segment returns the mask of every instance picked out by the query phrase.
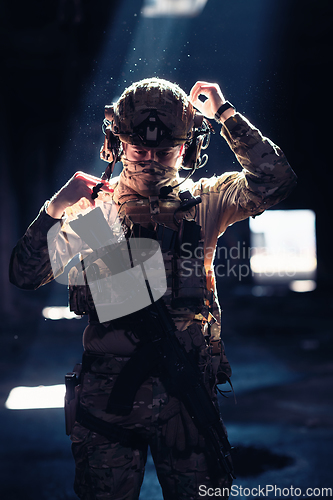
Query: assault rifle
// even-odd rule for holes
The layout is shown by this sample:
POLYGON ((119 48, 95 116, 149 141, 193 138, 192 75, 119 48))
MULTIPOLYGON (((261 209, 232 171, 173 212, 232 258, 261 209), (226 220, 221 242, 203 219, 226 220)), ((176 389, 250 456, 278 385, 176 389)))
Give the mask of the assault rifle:
POLYGON ((230 456, 232 448, 228 440, 217 409, 211 399, 204 384, 202 374, 195 360, 194 353, 188 353, 179 341, 176 335, 176 327, 163 299, 163 297, 149 306, 131 315, 133 320, 133 331, 143 343, 127 363, 118 377, 109 399, 107 411, 112 413, 127 414, 132 408, 135 395, 139 385, 145 380, 156 365, 160 367, 163 381, 170 390, 184 405, 201 435, 205 438, 208 448, 222 470, 233 479, 235 478, 230 456), (124 391, 124 381, 127 385, 124 391))

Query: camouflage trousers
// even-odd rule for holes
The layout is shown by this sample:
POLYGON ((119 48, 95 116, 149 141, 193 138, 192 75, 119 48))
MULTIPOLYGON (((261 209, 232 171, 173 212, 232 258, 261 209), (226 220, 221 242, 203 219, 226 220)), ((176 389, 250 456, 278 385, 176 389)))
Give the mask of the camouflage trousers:
POLYGON ((165 429, 159 417, 168 404, 170 400, 163 384, 158 376, 151 376, 137 391, 132 411, 128 416, 118 416, 106 413, 103 409, 107 407, 107 401, 117 377, 128 358, 109 355, 93 364, 89 372, 84 373, 80 398, 82 408, 94 416, 132 431, 140 438, 140 446, 131 446, 110 441, 105 437, 84 427, 76 421, 71 435, 73 455, 76 463, 75 483, 74 488, 80 500, 138 500, 144 474, 149 445, 165 500, 192 500, 201 498, 199 486, 226 488, 231 488, 231 480, 225 474, 213 479, 210 466, 205 453, 205 445, 187 446, 181 451, 177 450, 177 446, 170 447, 166 446, 165 429))

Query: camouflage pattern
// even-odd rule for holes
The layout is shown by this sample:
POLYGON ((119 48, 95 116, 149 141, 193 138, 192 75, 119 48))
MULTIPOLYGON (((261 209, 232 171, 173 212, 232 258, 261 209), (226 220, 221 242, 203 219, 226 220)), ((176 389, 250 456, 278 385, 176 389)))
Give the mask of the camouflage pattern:
MULTIPOLYGON (((170 396, 158 376, 152 376, 143 383, 137 392, 131 413, 127 416, 116 416, 103 411, 116 380, 129 358, 117 356, 98 356, 84 375, 80 397, 82 407, 91 414, 112 424, 120 424, 123 428, 130 429, 142 438, 142 446, 133 448, 110 442, 102 436, 88 430, 77 422, 71 434, 72 449, 76 464, 75 490, 80 499, 138 499, 149 445, 165 499, 197 499, 200 485, 211 487, 231 487, 230 479, 220 473, 212 475, 213 468, 207 455, 207 444, 197 430, 183 405, 174 397, 170 396)), ((204 344, 199 328, 195 327, 180 333, 180 340, 187 350, 197 349, 199 353, 199 363, 207 388, 216 404, 210 351, 204 344)))
POLYGON ((198 223, 203 227, 205 244, 205 270, 211 270, 214 255, 212 251, 216 246, 217 239, 225 232, 229 225, 252 216, 257 215, 286 198, 295 187, 297 178, 280 148, 267 138, 262 136, 260 132, 244 117, 237 113, 223 123, 221 134, 226 140, 243 168, 241 172, 226 172, 222 175, 209 178, 203 178, 196 182, 189 181, 188 185, 195 196, 200 195, 204 201, 198 206, 198 223))
POLYGON ((139 498, 140 488, 143 480, 148 446, 149 445, 154 462, 158 478, 162 488, 164 500, 198 500, 199 485, 204 485, 208 487, 231 488, 230 478, 222 477, 213 480, 210 474, 211 468, 203 451, 195 448, 190 448, 182 452, 161 445, 162 441, 160 427, 152 424, 149 431, 138 431, 146 441, 147 445, 139 449, 127 448, 116 443, 110 443, 106 438, 88 430, 77 423, 74 428, 72 450, 76 463, 76 473, 74 485, 75 492, 81 500, 135 500, 139 498))
POLYGON ((44 205, 36 219, 31 224, 28 228, 24 236, 18 242, 12 253, 9 269, 9 275, 10 281, 20 288, 30 290, 36 289, 41 286, 49 282, 54 278, 51 266, 47 243, 47 234, 49 229, 55 224, 55 220, 46 214, 44 205))
POLYGON ((193 127, 193 122, 195 111, 185 92, 177 85, 162 79, 152 78, 148 78, 134 83, 124 91, 115 105, 113 120, 110 115, 113 133, 119 136, 120 140, 127 143, 142 145, 140 139, 133 134, 133 127, 138 124, 138 116, 141 123, 148 116, 151 109, 157 109, 159 118, 169 129, 170 135, 165 136, 159 147, 168 147, 182 144, 189 139, 189 133, 193 127))
POLYGON ((143 479, 147 450, 126 448, 116 443, 111 443, 104 437, 90 431, 84 427, 77 423, 72 434, 73 438, 72 449, 73 454, 76 464, 76 472, 74 485, 74 489, 77 495, 81 500, 126 499, 137 499, 143 479))
MULTIPOLYGON (((81 499, 134 499, 138 497, 143 475, 148 443, 151 449, 159 479, 166 499, 198 499, 198 484, 211 486, 212 480, 207 471, 211 469, 204 452, 202 440, 198 438, 196 446, 192 445, 196 439, 190 428, 188 416, 179 402, 175 402, 166 391, 158 376, 151 376, 138 390, 132 412, 126 418, 105 413, 108 396, 120 371, 135 349, 136 341, 135 337, 125 324, 99 323, 91 322, 85 331, 83 341, 85 349, 107 355, 84 374, 82 383, 81 404, 90 413, 111 423, 117 423, 128 429, 134 429, 144 437, 147 446, 141 449, 131 449, 109 442, 103 437, 76 424, 71 436, 76 464, 76 490, 81 499), (186 439, 180 450, 175 446, 184 434, 186 439)), ((241 115, 237 114, 223 124, 221 133, 235 153, 243 169, 239 172, 231 172, 209 178, 203 178, 196 182, 189 180, 182 185, 182 189, 189 189, 195 196, 200 195, 203 201, 197 208, 195 219, 202 228, 202 236, 204 243, 204 266, 206 271, 208 290, 214 292, 213 315, 217 320, 211 328, 212 345, 221 344, 221 354, 213 356, 212 347, 204 348, 202 343, 207 330, 207 323, 196 317, 189 319, 188 315, 177 315, 177 327, 183 331, 192 325, 201 325, 203 334, 199 340, 195 332, 180 334, 180 340, 189 349, 195 345, 200 352, 201 369, 212 398, 216 402, 215 389, 216 377, 227 380, 231 373, 220 336, 220 315, 212 267, 217 240, 230 224, 260 213, 287 197, 295 185, 296 177, 281 150, 266 138, 241 115)), ((46 205, 13 250, 10 268, 10 281, 21 288, 33 289, 46 283, 54 278, 47 249, 47 233, 54 224, 54 242, 52 259, 56 254, 59 272, 76 253, 81 252, 84 257, 90 252, 77 241, 70 245, 68 221, 84 208, 81 201, 66 211, 67 219, 56 221, 47 215, 46 205)), ((100 193, 96 202, 103 210, 106 220, 110 221, 112 213, 109 195, 100 193)), ((140 218, 143 200, 132 201, 140 218)), ((229 481, 225 478, 219 478, 220 486, 227 486, 229 481)), ((162 213, 154 215, 154 220, 166 215, 162 213)), ((118 180, 114 178, 113 182, 116 189, 118 180)))

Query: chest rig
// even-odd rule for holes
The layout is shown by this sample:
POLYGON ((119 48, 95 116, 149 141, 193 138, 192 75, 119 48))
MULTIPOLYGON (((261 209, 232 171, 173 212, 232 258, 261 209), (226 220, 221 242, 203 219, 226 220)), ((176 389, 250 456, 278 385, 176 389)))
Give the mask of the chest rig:
MULTIPOLYGON (((130 200, 122 204, 119 210, 118 215, 125 238, 149 238, 158 241, 162 251, 167 283, 167 290, 163 298, 166 305, 174 320, 208 319, 213 293, 207 290, 204 263, 203 242, 201 228, 194 219, 196 210, 196 205, 201 202, 201 198, 193 198, 190 192, 186 191, 179 194, 179 199, 170 199, 160 200, 157 196, 146 199, 138 199, 130 200)), ((95 251, 77 266, 72 269, 69 275, 69 295, 70 309, 79 315, 88 314, 93 315, 95 310, 93 301, 87 281, 87 276, 93 276, 97 279, 106 272, 105 267, 99 259, 98 251, 95 251)))

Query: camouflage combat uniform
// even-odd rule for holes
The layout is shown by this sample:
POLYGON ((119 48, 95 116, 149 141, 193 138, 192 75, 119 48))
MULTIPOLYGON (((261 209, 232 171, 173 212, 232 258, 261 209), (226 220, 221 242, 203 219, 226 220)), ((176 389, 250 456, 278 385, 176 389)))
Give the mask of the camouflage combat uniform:
MULTIPOLYGON (((197 435, 178 401, 171 397, 156 371, 138 390, 132 411, 127 417, 105 413, 107 401, 117 377, 134 350, 138 341, 124 318, 103 324, 91 320, 84 333, 83 344, 86 352, 95 356, 83 374, 80 404, 84 411, 108 422, 136 432, 138 442, 134 446, 115 442, 76 423, 71 435, 73 452, 76 462, 76 474, 75 489, 81 499, 138 499, 149 444, 165 499, 198 499, 199 485, 212 485, 231 486, 227 477, 212 478, 204 451, 205 445, 201 437, 197 435)), ((186 181, 186 187, 195 196, 201 195, 202 203, 186 217, 193 217, 201 227, 204 244, 203 261, 207 276, 207 286, 214 291, 213 313, 217 320, 212 329, 212 340, 219 342, 219 308, 216 297, 212 264, 218 237, 233 223, 258 214, 287 197, 295 185, 296 177, 281 150, 266 138, 241 115, 237 114, 224 123, 221 132, 243 167, 242 172, 231 172, 209 178, 203 178, 196 182, 186 181)), ((83 201, 67 210, 67 219, 56 221, 46 213, 46 205, 13 251, 10 272, 11 282, 22 288, 34 289, 54 279, 49 257, 59 261, 59 273, 74 254, 85 251, 80 242, 68 244, 70 232, 68 221, 85 205, 83 201), (54 255, 50 256, 47 244, 47 233, 52 227, 54 231, 54 255)), ((216 365, 201 331, 206 327, 200 318, 183 311, 171 311, 182 342, 188 350, 194 349, 198 352, 205 383, 215 404, 216 365)), ((222 352, 217 364, 219 370, 227 379, 231 372, 222 344, 222 352)), ((131 215, 135 214, 135 206, 143 208, 144 200, 137 202, 134 198, 127 206, 133 205, 131 215)), ((98 199, 106 219, 110 219, 106 202, 98 199)), ((171 226, 173 217, 164 214, 171 226)), ((163 209, 157 217, 163 217, 163 209)), ((116 189, 117 177, 113 182, 116 189)), ((137 222, 142 223, 139 216, 137 222)))

